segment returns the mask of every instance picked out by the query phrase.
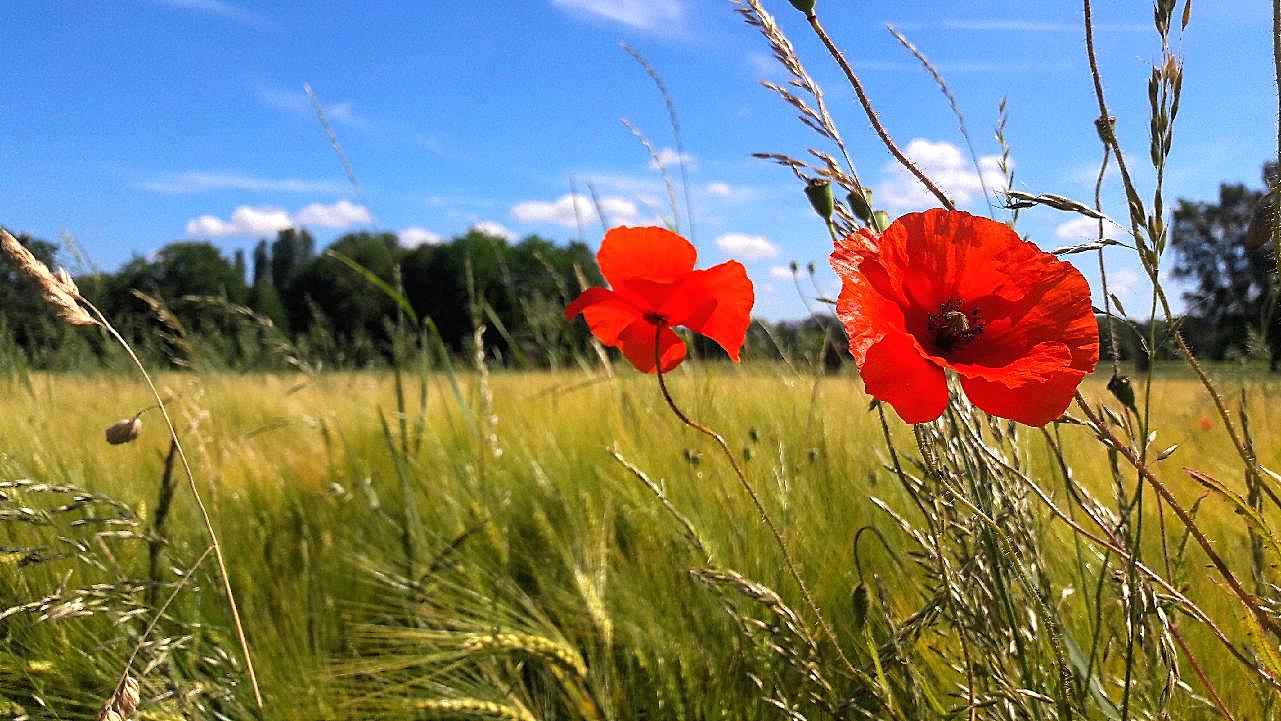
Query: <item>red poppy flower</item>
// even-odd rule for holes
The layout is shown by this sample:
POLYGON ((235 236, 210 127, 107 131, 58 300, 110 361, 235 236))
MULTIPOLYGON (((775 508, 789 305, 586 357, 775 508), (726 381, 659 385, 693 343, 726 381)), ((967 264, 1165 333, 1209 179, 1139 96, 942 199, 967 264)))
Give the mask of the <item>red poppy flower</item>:
POLYGON ((905 422, 918 423, 937 419, 947 407, 948 393, 944 368, 955 371, 968 398, 984 412, 1041 427, 1064 413, 1083 377, 1094 369, 1098 359, 1098 332, 1087 282, 1077 269, 1023 240, 1006 225, 962 212, 938 209, 901 216, 879 238, 865 229, 838 242, 830 261, 843 283, 836 311, 850 339, 850 347, 870 395, 888 402, 905 422))
POLYGON ((753 287, 742 264, 731 260, 704 270, 694 270, 697 252, 690 242, 678 235, 660 227, 617 227, 607 232, 597 255, 598 264, 611 289, 596 287, 587 289, 564 310, 567 321, 581 312, 593 334, 605 345, 620 348, 629 361, 640 371, 653 374, 656 368, 656 345, 661 348, 662 371, 668 372, 686 357, 686 344, 671 329, 682 325, 715 341, 737 362, 750 320, 750 311, 754 301, 753 287))

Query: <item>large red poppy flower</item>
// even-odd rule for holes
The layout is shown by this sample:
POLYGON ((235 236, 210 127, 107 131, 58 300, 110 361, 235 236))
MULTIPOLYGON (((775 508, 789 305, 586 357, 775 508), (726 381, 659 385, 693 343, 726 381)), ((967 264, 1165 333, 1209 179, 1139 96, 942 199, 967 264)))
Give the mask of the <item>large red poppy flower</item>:
POLYGON ((1098 332, 1087 282, 1077 269, 1023 240, 1004 224, 962 212, 938 209, 899 217, 879 238, 865 229, 838 242, 829 260, 844 283, 836 306, 868 393, 889 403, 906 423, 934 421, 945 409, 949 398, 944 369, 956 371, 965 394, 982 411, 1033 426, 1042 426, 1063 414, 1083 377, 1094 369, 1098 359, 1098 332))
POLYGON ((728 261, 704 270, 694 270, 697 252, 691 243, 675 233, 659 227, 617 227, 607 232, 597 255, 598 264, 611 289, 596 287, 587 289, 564 310, 567 321, 581 312, 593 334, 605 345, 620 348, 629 361, 641 372, 654 373, 660 348, 662 371, 670 371, 684 359, 687 350, 684 342, 671 329, 682 325, 715 341, 737 362, 750 320, 754 296, 753 286, 741 263, 728 261))

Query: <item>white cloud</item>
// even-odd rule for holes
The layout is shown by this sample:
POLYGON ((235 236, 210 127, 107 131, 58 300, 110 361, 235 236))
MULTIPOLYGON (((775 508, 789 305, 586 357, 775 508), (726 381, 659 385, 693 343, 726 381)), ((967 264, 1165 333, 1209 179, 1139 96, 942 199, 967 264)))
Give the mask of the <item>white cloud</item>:
POLYGON ((344 199, 330 205, 315 203, 309 204, 297 213, 296 220, 298 224, 341 229, 364 223, 372 223, 372 217, 370 211, 365 207, 344 199))
POLYGON ((682 161, 688 170, 693 170, 697 169, 697 163, 695 157, 688 153, 680 153, 676 149, 669 147, 663 147, 657 153, 657 159, 651 159, 649 166, 652 169, 657 169, 681 165, 682 161))
MULTIPOLYGON (((1083 242, 1096 240, 1098 236, 1098 220, 1081 216, 1060 224, 1055 228, 1055 234, 1057 238, 1065 240, 1083 242)), ((1104 233, 1105 237, 1113 234, 1118 230, 1118 226, 1109 221, 1104 221, 1104 233)))
POLYGON ((413 248, 423 245, 435 245, 439 244, 443 241, 443 237, 439 234, 418 226, 415 226, 404 229, 398 233, 399 242, 402 247, 413 248))
POLYGON ((781 251, 775 245, 762 236, 749 235, 738 233, 725 233, 716 238, 715 243, 717 247, 725 253, 737 259, 751 261, 769 257, 777 257, 781 251))
POLYGON ((286 228, 308 225, 340 229, 350 227, 361 222, 368 223, 372 221, 368 209, 345 200, 329 205, 315 203, 308 205, 295 215, 275 206, 238 206, 227 220, 208 214, 189 220, 186 225, 186 236, 191 237, 207 237, 268 236, 286 228))
POLYGON ((707 184, 706 192, 713 197, 727 198, 733 195, 734 189, 727 183, 718 181, 707 184))
POLYGON ((209 237, 271 235, 278 231, 295 225, 289 213, 282 209, 271 206, 253 206, 241 205, 234 210, 230 219, 225 221, 213 215, 204 215, 188 221, 185 234, 190 237, 209 237))
POLYGON ((794 279, 794 274, 790 266, 776 265, 769 268, 769 275, 773 278, 779 280, 790 281, 794 279))
POLYGON ((516 238, 516 234, 512 231, 501 224, 494 221, 482 220, 472 224, 470 230, 494 237, 498 237, 508 241, 512 241, 516 238))
MULTIPOLYGON (((589 197, 581 194, 566 194, 552 201, 520 201, 511 208, 511 215, 520 223, 547 223, 576 228, 580 222, 584 225, 598 221, 596 206, 589 197)), ((629 225, 634 223, 638 220, 640 213, 636 203, 618 196, 604 196, 599 198, 600 208, 609 223, 629 225)))
POLYGON ((583 14, 590 15, 616 22, 638 29, 652 31, 668 31, 680 28, 686 12, 680 0, 552 0, 553 6, 583 14))
POLYGON ((345 192, 346 184, 331 180, 313 180, 294 178, 270 178, 234 173, 197 171, 187 171, 180 173, 170 174, 138 183, 134 187, 154 192, 168 194, 184 194, 228 190, 255 192, 272 192, 329 194, 345 192))
MULTIPOLYGON (((989 193, 996 193, 1005 188, 1005 177, 999 167, 999 155, 980 156, 978 165, 982 172, 982 179, 968 155, 957 146, 945 141, 934 142, 923 138, 915 138, 904 149, 906 155, 960 207, 982 199, 984 182, 989 193)), ((936 206, 939 201, 909 171, 896 161, 890 161, 883 168, 884 177, 877 187, 875 196, 878 204, 899 211, 936 206)))

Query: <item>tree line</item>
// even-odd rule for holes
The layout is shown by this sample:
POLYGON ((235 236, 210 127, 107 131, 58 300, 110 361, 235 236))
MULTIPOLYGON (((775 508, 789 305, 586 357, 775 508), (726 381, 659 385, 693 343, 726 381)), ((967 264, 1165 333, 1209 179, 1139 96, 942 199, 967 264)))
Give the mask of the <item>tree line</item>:
MULTIPOLYGON (((478 344, 489 361, 511 367, 558 367, 595 361, 591 341, 581 323, 565 324, 561 310, 584 287, 603 283, 590 248, 580 242, 556 243, 532 234, 516 243, 475 230, 442 243, 405 249, 391 233, 360 232, 344 235, 322 251, 307 230, 290 228, 257 243, 248 259, 241 250, 229 257, 208 241, 177 241, 146 257, 134 257, 115 272, 87 271, 75 275, 81 289, 153 363, 208 369, 361 368, 387 364, 404 342, 438 344, 441 353, 474 355, 478 344)), ((1170 236, 1173 276, 1185 280, 1185 312, 1176 326, 1202 358, 1215 361, 1265 359, 1274 372, 1281 363, 1281 318, 1274 250, 1260 246, 1260 218, 1267 222, 1271 196, 1241 184, 1222 184, 1216 202, 1179 201, 1173 213, 1170 236)), ((101 336, 57 324, 49 315, 38 292, 5 259, 0 264, 0 369, 27 368, 62 370, 97 368, 119 362, 101 336)), ((746 357, 773 359, 808 368, 837 369, 846 359, 840 326, 819 302, 812 317, 778 323, 753 323, 746 347, 746 357)), ((1121 319, 1100 323, 1103 357, 1110 357, 1113 347, 1127 363, 1172 357, 1169 324, 1121 319)), ((58 245, 36 237, 18 237, 41 261, 57 266, 58 245)), ((1274 163, 1264 167, 1265 188, 1276 182, 1274 163)), ((695 342, 694 353, 718 358, 714 349, 695 342)))

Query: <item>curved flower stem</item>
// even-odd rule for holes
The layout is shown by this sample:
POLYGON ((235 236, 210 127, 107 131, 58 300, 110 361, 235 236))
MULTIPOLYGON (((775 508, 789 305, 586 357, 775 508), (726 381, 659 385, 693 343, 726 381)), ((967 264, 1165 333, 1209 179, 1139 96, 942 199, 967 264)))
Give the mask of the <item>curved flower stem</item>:
POLYGON ((107 332, 126 352, 143 377, 155 399, 184 470, 191 492, 196 503, 211 544, 222 584, 227 597, 238 642, 245 661, 246 670, 254 696, 259 718, 265 718, 265 705, 258 683, 255 669, 222 550, 222 546, 215 529, 209 512, 201 495, 185 451, 180 443, 177 431, 162 397, 146 369, 129 344, 110 323, 98 308, 82 297, 78 299, 89 309, 107 332))
POLYGON ((742 487, 750 498, 780 551, 787 571, 799 588, 807 606, 814 615, 848 671, 858 678, 871 681, 853 665, 843 650, 834 631, 815 602, 807 584, 801 575, 782 534, 754 487, 746 476, 734 453, 725 440, 719 433, 691 418, 677 406, 666 384, 662 366, 660 338, 662 331, 668 326, 664 323, 658 323, 656 333, 655 356, 655 370, 661 392, 668 406, 683 424, 709 437, 715 442, 729 462, 742 487))
POLYGON ((866 93, 861 81, 821 25, 816 14, 812 11, 807 14, 807 20, 830 54, 841 68, 855 92, 869 120, 877 134, 893 156, 935 196, 943 207, 949 210, 955 210, 955 206, 942 190, 927 177, 924 172, 899 149, 881 122, 866 93))

